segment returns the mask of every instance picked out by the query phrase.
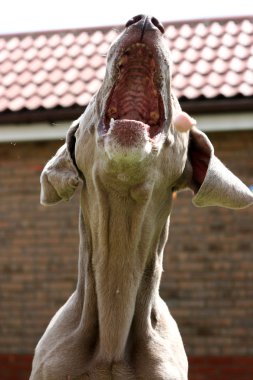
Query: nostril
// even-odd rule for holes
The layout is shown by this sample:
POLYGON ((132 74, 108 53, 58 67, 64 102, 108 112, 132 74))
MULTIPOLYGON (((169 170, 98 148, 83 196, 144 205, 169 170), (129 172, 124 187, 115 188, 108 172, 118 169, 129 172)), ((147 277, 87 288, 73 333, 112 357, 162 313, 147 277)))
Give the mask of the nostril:
POLYGON ((141 21, 144 16, 145 18, 145 16, 140 14, 140 15, 135 16, 128 21, 125 26, 126 28, 140 21, 140 19, 141 21))
POLYGON ((154 26, 160 30, 163 35, 165 31, 165 30, 162 24, 154 17, 151 18, 151 22, 152 22, 154 26))

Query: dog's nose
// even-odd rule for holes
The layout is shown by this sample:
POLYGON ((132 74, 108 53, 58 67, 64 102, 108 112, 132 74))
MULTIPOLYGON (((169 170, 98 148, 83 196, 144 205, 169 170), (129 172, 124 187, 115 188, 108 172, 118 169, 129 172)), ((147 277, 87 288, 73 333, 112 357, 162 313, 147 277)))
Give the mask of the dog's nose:
POLYGON ((156 29, 160 30, 160 31, 163 35, 165 31, 163 26, 155 17, 144 15, 137 15, 130 19, 126 24, 126 28, 130 26, 135 24, 135 25, 140 27, 140 28, 148 30, 151 29, 156 29))

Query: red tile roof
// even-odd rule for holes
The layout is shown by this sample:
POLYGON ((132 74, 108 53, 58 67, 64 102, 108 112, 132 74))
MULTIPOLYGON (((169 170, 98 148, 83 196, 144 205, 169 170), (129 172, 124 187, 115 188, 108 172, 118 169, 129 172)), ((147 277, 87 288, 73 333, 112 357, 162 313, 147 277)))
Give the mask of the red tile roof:
MULTIPOLYGON (((35 110, 39 108, 52 109, 59 107, 85 106, 99 87, 104 75, 105 67, 105 56, 111 43, 118 33, 113 29, 102 28, 94 29, 44 32, 38 33, 0 36, 0 112, 6 111, 35 110)), ((172 54, 174 64, 173 75, 173 85, 176 95, 180 98, 192 100, 200 98, 211 99, 221 96, 228 98, 236 96, 253 97, 253 16, 244 18, 180 22, 165 24, 166 35, 172 54)))

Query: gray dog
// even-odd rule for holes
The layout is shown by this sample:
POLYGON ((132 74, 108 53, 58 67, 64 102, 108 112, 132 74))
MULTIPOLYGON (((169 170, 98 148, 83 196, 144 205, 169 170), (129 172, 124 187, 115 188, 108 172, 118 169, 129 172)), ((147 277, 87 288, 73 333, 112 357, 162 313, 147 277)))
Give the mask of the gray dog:
POLYGON ((99 91, 93 98, 83 115, 72 125, 67 135, 66 143, 47 164, 41 176, 41 204, 49 205, 70 199, 78 185, 82 183, 80 219, 80 246, 78 280, 76 290, 66 303, 55 315, 37 346, 30 380, 64 380, 68 379, 119 380, 186 380, 188 368, 186 356, 178 328, 166 305, 159 296, 159 291, 164 247, 167 240, 173 192, 188 187, 194 192, 193 203, 197 206, 220 206, 232 208, 243 208, 253 203, 253 196, 249 189, 215 157, 213 147, 207 136, 194 126, 194 120, 182 112, 176 98, 171 91, 170 54, 163 36, 163 27, 155 18, 139 15, 130 20, 109 50, 105 78, 99 91))

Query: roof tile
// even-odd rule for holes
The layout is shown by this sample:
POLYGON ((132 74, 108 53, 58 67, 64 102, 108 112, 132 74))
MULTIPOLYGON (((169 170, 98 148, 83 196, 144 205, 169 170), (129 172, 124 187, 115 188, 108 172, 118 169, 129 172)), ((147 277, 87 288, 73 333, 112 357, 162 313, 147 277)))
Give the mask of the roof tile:
POLYGON ((13 63, 9 60, 5 60, 7 61, 2 61, 4 62, 0 64, 0 70, 1 74, 9 74, 13 69, 13 63))
POLYGON ((93 79, 88 85, 87 83, 87 88, 90 93, 94 94, 99 88, 101 84, 101 82, 97 79, 93 79))
POLYGON ((76 40, 75 35, 72 33, 68 33, 62 38, 62 42, 64 46, 69 47, 73 45, 71 44, 74 44, 76 40))
POLYGON ((69 107, 73 105, 74 103, 75 105, 75 96, 71 95, 73 94, 67 93, 61 98, 60 97, 59 104, 63 107, 69 107))
POLYGON ((61 97, 62 96, 66 93, 68 92, 69 86, 69 85, 66 81, 62 80, 54 87, 54 92, 57 96, 61 97))
POLYGON ((23 72, 27 67, 28 65, 26 60, 22 59, 20 60, 15 64, 13 68, 16 73, 19 74, 23 72))
POLYGON ((179 50, 182 51, 186 50, 186 49, 188 46, 188 42, 183 37, 179 36, 179 38, 178 36, 174 43, 174 47, 179 50))
POLYGON ((94 70, 89 67, 86 68, 80 72, 80 78, 87 82, 88 82, 93 78, 95 73, 94 70))
POLYGON ((239 85, 241 83, 242 79, 240 75, 232 71, 228 71, 228 73, 226 75, 225 80, 226 78, 226 83, 227 83, 231 86, 235 87, 239 85))
POLYGON ((25 60, 30 61, 31 61, 35 58, 37 57, 38 52, 36 48, 32 47, 30 48, 24 52, 24 56, 25 60))
POLYGON ((182 74, 178 73, 173 77, 173 87, 179 90, 183 90, 187 85, 188 81, 182 74))
MULTIPOLYGON (((8 90, 5 95, 8 99, 12 100, 13 99, 21 94, 21 87, 19 85, 15 84, 9 88, 8 89, 8 90)), ((2 85, 0 88, 0 98, 3 94, 2 88, 3 90, 4 88, 2 85)))
POLYGON ((248 69, 252 70, 253 72, 253 56, 250 56, 247 62, 247 65, 248 69))
POLYGON ((87 32, 81 32, 76 38, 77 43, 81 46, 84 46, 89 40, 89 36, 87 32))
POLYGON ((215 88, 219 88, 223 83, 223 75, 219 75, 218 73, 212 72, 208 75, 207 79, 207 83, 211 86, 215 88))
POLYGON ((52 94, 48 96, 43 99, 41 103, 43 107, 48 109, 53 108, 54 108, 59 104, 59 100, 57 96, 53 94, 52 94))
POLYGON ((12 111, 16 111, 20 109, 25 108, 25 98, 23 96, 19 96, 17 97, 16 97, 9 102, 9 106, 8 108, 12 111))
POLYGON ((211 35, 218 37, 222 36, 224 34, 224 30, 223 26, 219 23, 217 22, 213 22, 215 23, 212 23, 210 27, 210 31, 211 35))
POLYGON ((231 59, 232 55, 233 55, 232 50, 227 47, 223 45, 221 46, 220 47, 217 52, 217 56, 222 59, 224 60, 228 60, 231 59))
POLYGON ((234 55, 239 58, 243 60, 247 58, 249 55, 249 51, 246 47, 239 44, 235 46, 234 51, 234 55))
POLYGON ((70 92, 74 95, 76 96, 80 94, 84 91, 86 86, 85 86, 84 82, 79 79, 73 83, 70 87, 70 92))
POLYGON ((35 73, 43 67, 43 65, 40 59, 36 58, 30 63, 29 67, 30 71, 33 71, 31 72, 35 73))
MULTIPOLYGON (((58 106, 69 107, 75 104, 85 106, 99 87, 105 73, 105 56, 111 43, 115 38, 118 32, 105 28, 96 29, 39 33, 32 34, 0 37, 0 111, 8 110, 17 111, 23 108, 34 109, 41 107, 52 108, 58 106)), ((206 20, 202 22, 179 22, 165 25, 165 35, 172 52, 173 68, 173 86, 176 96, 191 99, 195 99, 201 96, 208 98, 213 98, 221 95, 228 97, 239 95, 248 96, 253 96, 253 19, 245 17, 218 21, 206 20)))
POLYGON ((11 61, 16 62, 20 60, 23 56, 23 50, 19 48, 16 49, 11 52, 9 58, 10 56, 11 61))
POLYGON ((68 56, 64 56, 63 58, 58 61, 56 60, 53 62, 51 62, 51 66, 52 64, 55 68, 56 66, 64 71, 68 70, 69 69, 73 66, 73 60, 68 56))
POLYGON ((88 104, 91 99, 91 94, 87 92, 85 92, 83 93, 77 97, 77 104, 81 106, 84 106, 88 104))
POLYGON ((90 61, 90 65, 95 69, 96 69, 101 66, 105 64, 105 58, 100 56, 101 55, 95 54, 97 55, 94 55, 90 61))
POLYGON ((38 85, 42 84, 43 83, 47 80, 48 76, 47 72, 44 70, 42 69, 39 71, 34 75, 32 80, 38 85))
POLYGON ((44 98, 50 95, 51 94, 52 94, 53 87, 51 83, 47 82, 45 82, 40 86, 38 87, 37 91, 39 95, 43 98, 44 98))
MULTIPOLYGON (((230 62, 229 67, 233 72, 240 73, 245 71, 246 65, 246 61, 244 60, 242 60, 236 57, 233 57, 230 62)), ((253 74, 252 75, 253 77, 253 74)))
POLYGON ((187 76, 191 75, 194 71, 194 65, 187 61, 183 61, 179 66, 178 69, 179 67, 179 72, 186 76, 187 76))
POLYGON ((6 48, 10 51, 12 51, 18 47, 20 43, 20 41, 18 37, 12 37, 11 39, 7 41, 6 46, 6 48))
POLYGON ((87 63, 87 58, 83 55, 79 55, 81 56, 77 56, 79 57, 73 61, 75 62, 73 62, 75 67, 79 69, 84 69, 86 67, 87 63))
POLYGON ((6 45, 6 43, 5 39, 0 37, 0 50, 4 49, 6 45))
POLYGON ((195 66, 195 71, 199 72, 201 74, 205 75, 211 72, 211 66, 208 62, 203 59, 200 59, 195 66))
POLYGON ((2 83, 4 86, 8 87, 13 84, 15 83, 17 76, 17 74, 15 72, 11 71, 3 78, 2 83))
POLYGON ((185 59, 190 62, 192 63, 197 61, 199 58, 199 52, 198 52, 194 49, 191 47, 189 48, 188 48, 184 54, 184 59, 185 59))
POLYGON ((112 43, 114 41, 118 34, 115 30, 110 30, 109 32, 104 35, 105 42, 106 41, 110 43, 112 43))
POLYGON ((47 44, 47 39, 45 35, 43 34, 41 35, 40 35, 36 38, 34 40, 34 44, 33 42, 34 46, 38 49, 41 49, 43 47, 47 44))
POLYGON ((49 58, 53 55, 53 52, 51 48, 45 45, 45 46, 40 49, 37 54, 38 57, 43 60, 47 60, 49 58))
POLYGON ((226 32, 233 36, 236 36, 239 32, 239 27, 237 23, 236 23, 232 20, 231 20, 226 23, 225 28, 226 32))
POLYGON ((101 56, 105 56, 106 55, 109 48, 109 43, 107 42, 103 42, 97 49, 97 54, 98 52, 101 56))
POLYGON ((228 69, 228 63, 222 59, 220 58, 216 58, 214 62, 213 63, 212 67, 214 71, 215 72, 219 74, 225 73, 228 69))
POLYGON ((207 38, 206 39, 206 45, 213 49, 215 49, 220 46, 221 42, 220 39, 215 36, 216 35, 209 34, 207 38))
POLYGON ((182 61, 185 57, 184 53, 177 49, 173 49, 172 52, 172 61, 175 63, 181 63, 182 61))
POLYGON ((211 61, 215 59, 216 55, 216 51, 215 50, 210 48, 211 47, 206 46, 206 48, 205 46, 201 52, 200 57, 205 60, 207 61, 211 61))
POLYGON ((29 83, 28 85, 22 88, 22 92, 21 92, 23 97, 28 98, 32 97, 35 93, 37 89, 37 86, 33 83, 29 83))
POLYGON ((85 46, 83 50, 83 54, 84 52, 85 56, 90 57, 95 53, 96 49, 97 48, 93 45, 95 44, 89 43, 86 45, 85 46))
POLYGON ((203 84, 204 86, 206 82, 206 78, 202 75, 201 75, 198 73, 194 73, 191 77, 189 81, 190 85, 196 89, 196 88, 199 89, 203 87, 203 84))
POLYGON ((253 34, 253 25, 252 21, 251 21, 247 19, 243 20, 241 24, 241 28, 242 32, 243 32, 247 34, 253 34))
POLYGON ((53 84, 55 84, 59 82, 64 76, 64 73, 59 69, 57 68, 55 69, 51 72, 48 74, 47 79, 47 80, 53 84))
MULTIPOLYGON (((49 72, 56 68, 58 64, 58 62, 56 58, 52 57, 51 57, 45 61, 43 65, 45 70, 48 72, 49 72)), ((59 67, 61 67, 62 69, 61 64, 61 60, 59 63, 59 67)), ((68 57, 64 57, 63 59, 69 59, 68 57)), ((70 62, 72 62, 71 59, 70 62)))
POLYGON ((178 30, 174 25, 171 25, 167 27, 165 32, 165 36, 170 40, 174 40, 178 35, 179 31, 178 30))
POLYGON ((252 46, 252 35, 247 34, 242 32, 242 33, 239 34, 238 39, 238 43, 243 46, 250 47, 248 46, 252 46))
POLYGON ((229 85, 228 83, 224 83, 221 87, 220 89, 220 93, 226 97, 231 97, 235 95, 238 91, 238 89, 234 87, 229 85))
POLYGON ((189 99, 199 98, 198 97, 200 96, 200 92, 195 88, 191 86, 187 86, 184 90, 184 96, 189 99))
POLYGON ((67 51, 66 47, 61 44, 59 45, 54 49, 53 50, 53 56, 58 59, 60 59, 67 55, 67 51))
POLYGON ((26 49, 33 47, 31 46, 35 46, 34 42, 35 42, 31 36, 26 36, 25 38, 21 39, 18 45, 19 47, 20 48, 24 50, 28 50, 26 49))
POLYGON ((66 80, 70 83, 71 83, 78 79, 79 77, 79 71, 75 68, 73 67, 71 68, 66 72, 64 76, 65 80, 66 80))
POLYGON ((6 110, 7 109, 9 109, 10 103, 8 98, 6 97, 0 97, 0 112, 2 112, 6 110))
POLYGON ((36 94, 34 95, 29 98, 29 102, 26 102, 26 108, 28 108, 30 110, 34 110, 40 107, 41 105, 41 97, 36 94))
POLYGON ((2 49, 0 52, 0 63, 3 62, 7 59, 8 59, 9 53, 9 51, 5 49, 2 49))
POLYGON ((104 41, 104 36, 102 32, 100 31, 96 31, 92 36, 91 34, 90 40, 93 44, 97 45, 102 44, 100 43, 104 41))
POLYGON ((193 35, 193 31, 189 24, 184 24, 179 30, 180 35, 184 38, 187 39, 188 39, 193 35))
POLYGON ((68 52, 68 56, 72 57, 70 58, 75 58, 79 56, 80 56, 81 52, 81 49, 79 45, 78 44, 74 44, 69 48, 68 52))
POLYGON ((190 43, 193 48, 197 50, 198 50, 202 49, 205 44, 205 43, 204 39, 197 35, 194 35, 193 38, 192 38, 190 43))
POLYGON ((207 36, 209 32, 208 33, 208 28, 206 27, 204 23, 198 23, 196 27, 195 28, 195 33, 193 33, 202 38, 203 38, 207 36))
POLYGON ((203 87, 202 92, 202 94, 207 98, 213 98, 217 96, 218 94, 219 96, 219 90, 212 86, 213 85, 207 84, 203 87))
POLYGON ((47 44, 47 45, 51 47, 52 48, 56 48, 61 42, 62 41, 61 38, 60 34, 54 34, 48 39, 47 44))
POLYGON ((253 94, 253 86, 247 83, 242 83, 239 87, 239 89, 240 93, 244 95, 245 96, 252 96, 253 94))
MULTIPOLYGON (((252 85, 253 86, 253 76, 252 71, 248 70, 247 69, 244 73, 242 79, 243 77, 244 82, 248 84, 248 85, 252 85)), ((253 91, 253 87, 252 88, 252 93, 253 91)))

